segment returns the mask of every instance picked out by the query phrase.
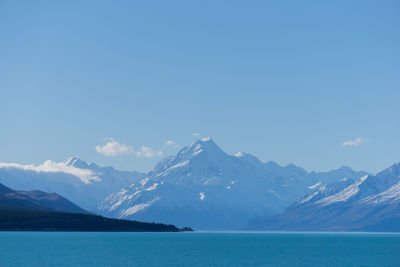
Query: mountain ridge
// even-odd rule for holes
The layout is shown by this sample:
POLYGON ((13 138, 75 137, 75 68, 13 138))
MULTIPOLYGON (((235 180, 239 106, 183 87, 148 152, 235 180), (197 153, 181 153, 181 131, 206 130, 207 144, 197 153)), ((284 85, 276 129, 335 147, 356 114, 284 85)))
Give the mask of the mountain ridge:
MULTIPOLYGON (((181 149, 175 156, 171 156, 159 162, 153 171, 149 172, 144 179, 109 196, 98 206, 98 212, 106 216, 121 218, 131 218, 146 221, 156 220, 177 225, 191 225, 197 229, 217 230, 224 229, 239 229, 251 217, 259 214, 279 212, 310 190, 308 187, 318 182, 319 172, 310 173, 294 164, 281 166, 273 162, 263 163, 254 156, 243 151, 230 156, 219 148, 211 138, 197 140, 181 149), (187 219, 191 217, 197 219, 187 219)), ((354 172, 350 174, 358 178, 366 172, 354 172)), ((346 170, 347 177, 350 170, 346 170)))
POLYGON ((15 188, 27 190, 36 189, 55 192, 71 200, 89 211, 116 218, 125 218, 146 221, 158 221, 182 226, 190 225, 198 229, 240 229, 250 218, 281 212, 299 198, 312 191, 316 183, 324 184, 332 181, 336 182, 344 178, 357 179, 369 173, 357 172, 345 166, 328 172, 310 172, 293 164, 282 166, 272 161, 262 162, 254 155, 241 151, 233 155, 226 154, 211 138, 201 138, 184 147, 176 154, 161 159, 151 172, 143 173, 117 170, 112 167, 101 167, 94 163, 88 163, 76 157, 71 157, 60 163, 49 161, 37 166, 0 163, 0 181, 15 188))
POLYGON ((286 209, 281 213, 276 215, 259 217, 251 220, 245 228, 256 230, 308 230, 331 231, 400 231, 400 225, 395 222, 400 222, 400 163, 396 163, 375 175, 366 175, 355 181, 349 180, 344 180, 338 183, 334 183, 321 185, 308 195, 297 201, 286 209))

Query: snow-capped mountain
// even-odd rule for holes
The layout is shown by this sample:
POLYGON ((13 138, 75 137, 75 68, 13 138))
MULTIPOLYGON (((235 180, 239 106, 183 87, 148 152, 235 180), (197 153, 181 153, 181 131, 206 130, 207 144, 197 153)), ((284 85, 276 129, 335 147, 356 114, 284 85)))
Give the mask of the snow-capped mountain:
POLYGON ((0 163, 0 183, 18 190, 39 190, 56 193, 69 199, 86 210, 99 213, 106 216, 176 224, 180 226, 190 226, 199 229, 239 229, 250 219, 258 216, 280 212, 302 196, 329 181, 338 181, 344 178, 355 179, 365 176, 366 172, 356 172, 345 166, 330 172, 308 172, 294 165, 280 166, 272 161, 264 163, 253 156, 242 151, 233 155, 228 155, 217 146, 211 138, 202 138, 185 147, 176 155, 165 158, 158 163, 152 171, 146 174, 135 172, 117 170, 111 167, 101 167, 93 163, 87 163, 75 157, 62 162, 47 161, 40 165, 24 165, 13 163, 0 163))
MULTIPOLYGON (((249 219, 266 214, 272 214, 281 211, 303 195, 313 190, 312 186, 327 179, 334 180, 330 172, 323 173, 309 172, 292 164, 284 167, 272 162, 263 163, 253 156, 244 152, 240 152, 234 155, 228 155, 217 146, 211 138, 204 138, 196 141, 182 149, 177 155, 166 158, 159 162, 152 172, 148 173, 143 179, 107 197, 98 207, 98 212, 106 216, 139 220, 144 221, 156 221, 184 226, 188 225, 197 229, 240 229, 249 219)), ((346 168, 342 168, 335 171, 337 181, 346 177, 350 179, 357 179, 366 174, 365 172, 355 172, 346 168)))
POLYGON ((93 163, 89 164, 75 157, 72 157, 63 162, 54 162, 49 160, 40 165, 24 165, 12 163, 0 163, 0 182, 7 186, 20 190, 40 190, 48 192, 54 192, 62 196, 67 198, 83 208, 92 211, 97 207, 98 203, 110 194, 119 190, 143 178, 144 174, 136 172, 120 171, 110 167, 101 167, 93 163))
POLYGON ((252 220, 247 227, 251 229, 286 230, 361 230, 388 231, 400 231, 400 162, 393 165, 389 168, 375 175, 366 175, 357 180, 353 181, 348 179, 338 182, 330 184, 318 185, 314 191, 296 202, 279 215, 262 217, 252 220))

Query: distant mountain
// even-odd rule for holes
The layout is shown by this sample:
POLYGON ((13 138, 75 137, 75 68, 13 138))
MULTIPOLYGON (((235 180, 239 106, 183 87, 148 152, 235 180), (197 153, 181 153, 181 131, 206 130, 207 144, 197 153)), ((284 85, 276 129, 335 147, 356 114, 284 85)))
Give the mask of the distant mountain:
POLYGON ((88 212, 66 199, 55 193, 48 193, 36 190, 30 191, 19 191, 13 190, 7 187, 0 183, 0 210, 20 210, 43 211, 61 212, 78 213, 84 213, 88 214, 88 212))
POLYGON ((86 210, 115 218, 125 218, 150 222, 156 221, 184 226, 189 225, 199 229, 239 229, 251 218, 280 212, 304 195, 321 185, 346 178, 356 180, 368 173, 356 172, 346 166, 330 172, 309 172, 292 164, 281 166, 272 161, 264 163, 253 156, 242 151, 234 155, 228 155, 217 146, 211 138, 202 138, 185 147, 176 155, 162 159, 151 172, 145 174, 132 171, 120 171, 110 167, 101 167, 93 163, 88 163, 74 156, 63 162, 47 161, 40 165, 24 165, 13 163, 0 163, 0 182, 19 190, 38 190, 56 193, 70 200, 86 210))
POLYGON ((229 155, 220 149, 211 138, 202 138, 185 147, 176 155, 164 159, 157 164, 153 171, 149 173, 141 180, 107 197, 98 207, 98 212, 103 215, 118 218, 126 218, 144 221, 159 221, 180 226, 189 225, 197 229, 239 229, 244 226, 246 222, 252 218, 266 214, 271 214, 279 212, 323 182, 330 181, 338 181, 344 178, 357 179, 365 175, 365 172, 356 172, 347 167, 343 167, 335 171, 319 173, 315 172, 310 173, 292 164, 283 167, 273 162, 263 163, 253 156, 244 152, 240 152, 234 155, 229 155))
POLYGON ((95 209, 100 201, 104 200, 108 195, 132 184, 143 178, 146 175, 138 172, 122 171, 117 170, 112 167, 101 167, 93 163, 89 164, 75 157, 73 157, 63 162, 54 162, 50 160, 41 165, 24 165, 12 163, 0 163, 0 182, 15 189, 22 190, 40 190, 48 192, 55 192, 62 196, 67 198, 85 209, 91 211, 95 209))
POLYGON ((266 216, 257 218, 251 221, 246 228, 248 229, 267 230, 317 230, 340 231, 400 231, 400 162, 393 165, 389 168, 375 175, 367 175, 355 181, 348 179, 335 183, 320 185, 312 192, 289 207, 283 213, 273 216, 266 216))
POLYGON ((349 167, 347 166, 343 166, 335 170, 324 172, 319 172, 311 171, 309 175, 314 178, 322 184, 326 184, 338 182, 338 178, 340 178, 340 180, 345 179, 357 179, 369 174, 369 173, 362 171, 357 172, 353 170, 349 167))

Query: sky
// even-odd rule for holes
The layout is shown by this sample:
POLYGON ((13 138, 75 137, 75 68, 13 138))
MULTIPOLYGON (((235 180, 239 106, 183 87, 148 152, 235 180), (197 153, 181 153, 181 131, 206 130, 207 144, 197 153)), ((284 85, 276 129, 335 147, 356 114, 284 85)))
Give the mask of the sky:
POLYGON ((127 170, 150 171, 162 157, 173 154, 197 138, 209 136, 227 153, 233 154, 241 150, 254 155, 263 161, 272 160, 282 165, 293 163, 309 170, 330 170, 345 165, 358 170, 377 172, 400 160, 400 2, 395 0, 375 1, 219 1, 14 1, 0 0, 0 162, 12 162, 24 164, 39 164, 47 160, 61 161, 75 155, 84 160, 127 170))

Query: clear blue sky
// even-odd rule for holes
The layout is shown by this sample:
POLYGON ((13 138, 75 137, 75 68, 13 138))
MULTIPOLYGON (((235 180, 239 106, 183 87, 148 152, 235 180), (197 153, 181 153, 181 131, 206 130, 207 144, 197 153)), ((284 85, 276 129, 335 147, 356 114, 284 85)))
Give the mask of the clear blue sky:
MULTIPOLYGON (((309 170, 328 170, 344 165, 373 172, 380 170, 400 160, 400 1, 393 1, 166 1, 3 1, 0 6, 0 162, 38 163, 48 159, 60 161, 74 155, 86 160, 123 169, 146 171, 152 168, 161 156, 146 158, 131 154, 109 157, 97 152, 95 147, 105 145, 108 137, 135 150, 143 146, 161 149, 168 139, 183 147, 194 140, 193 133, 210 136, 229 154, 242 150, 255 155, 263 161, 273 160, 280 164, 294 163, 309 170), (341 146, 344 141, 356 141, 357 138, 369 139, 358 146, 341 146)), ((179 148, 170 146, 163 154, 173 154, 179 148)))

